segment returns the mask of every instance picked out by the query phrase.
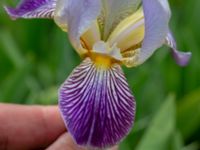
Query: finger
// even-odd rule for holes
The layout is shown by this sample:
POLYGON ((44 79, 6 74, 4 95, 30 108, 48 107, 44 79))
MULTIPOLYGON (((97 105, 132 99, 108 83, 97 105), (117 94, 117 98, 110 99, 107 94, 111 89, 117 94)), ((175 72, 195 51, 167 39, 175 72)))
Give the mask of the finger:
POLYGON ((84 150, 83 148, 76 146, 69 133, 65 133, 59 137, 53 144, 49 146, 46 150, 67 150, 65 149, 70 150, 84 150))
POLYGON ((46 147, 59 137, 64 131, 65 133, 65 127, 61 118, 60 115, 58 108, 55 106, 30 106, 14 105, 0 104, 0 149, 16 150, 37 149, 46 147))
MULTIPOLYGON (((65 133, 59 137, 53 144, 49 146, 46 150, 67 150, 65 149, 70 150, 88 150, 86 149, 81 147, 76 144, 73 140, 69 133, 65 133)), ((116 146, 110 149, 107 150, 116 150, 119 148, 116 146)))

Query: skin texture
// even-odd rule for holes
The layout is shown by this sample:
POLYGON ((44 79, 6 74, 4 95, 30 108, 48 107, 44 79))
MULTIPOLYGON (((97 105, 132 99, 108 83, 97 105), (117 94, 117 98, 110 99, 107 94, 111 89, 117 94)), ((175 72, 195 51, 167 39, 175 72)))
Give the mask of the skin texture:
MULTIPOLYGON (((14 150, 12 149, 19 150, 44 150, 42 149, 51 150, 58 150, 56 149, 63 150, 86 150, 77 146, 72 139, 69 133, 68 134, 61 117, 57 106, 28 106, 8 104, 0 104, 0 150, 14 150)), ((110 150, 117 150, 117 147, 115 147, 110 150)))

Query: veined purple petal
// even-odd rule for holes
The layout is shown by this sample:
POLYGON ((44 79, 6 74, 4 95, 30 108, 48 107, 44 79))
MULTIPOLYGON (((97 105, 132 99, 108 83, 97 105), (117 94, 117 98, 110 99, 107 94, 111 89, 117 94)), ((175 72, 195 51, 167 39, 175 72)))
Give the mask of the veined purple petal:
POLYGON ((168 29, 168 25, 171 13, 170 14, 170 9, 167 0, 142 0, 143 3, 142 4, 144 13, 145 23, 145 35, 144 39, 140 53, 138 57, 138 62, 137 60, 136 65, 142 64, 145 61, 155 52, 155 50, 162 46, 164 44, 166 35, 167 35, 168 29))
POLYGON ((59 98, 59 104, 62 115, 68 130, 72 135, 77 144, 91 148, 106 148, 114 145, 121 141, 129 132, 133 124, 135 116, 135 101, 132 95, 125 77, 121 68, 118 64, 114 64, 110 69, 97 68, 93 62, 88 58, 86 58, 81 65, 78 66, 72 73, 65 82, 60 89, 59 98))
POLYGON ((53 18, 55 8, 56 4, 56 0, 23 0, 16 8, 6 7, 5 8, 7 12, 13 19, 22 18, 53 18))
POLYGON ((177 50, 176 42, 171 32, 169 31, 166 38, 166 43, 165 41, 166 45, 168 45, 171 49, 172 55, 178 65, 182 66, 186 66, 189 62, 190 58, 191 58, 192 54, 191 52, 182 52, 177 50))

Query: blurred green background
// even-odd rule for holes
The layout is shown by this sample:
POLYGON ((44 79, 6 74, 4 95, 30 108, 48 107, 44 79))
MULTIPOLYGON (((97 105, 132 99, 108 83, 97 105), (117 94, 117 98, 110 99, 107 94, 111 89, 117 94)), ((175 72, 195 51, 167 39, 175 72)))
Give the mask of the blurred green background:
MULTIPOLYGON (((124 68, 128 81, 135 95, 137 102, 137 115, 135 125, 130 135, 124 140, 120 146, 121 150, 200 150, 200 54, 200 1, 196 0, 170 0, 173 15, 170 24, 172 30, 176 38, 179 49, 192 51, 193 55, 190 64, 184 68, 177 66, 171 57, 168 48, 164 47, 160 49, 144 64, 137 68, 129 69, 124 68)), ((18 1, 8 0, 1 0, 0 3, 0 93, 0 101, 8 103, 33 104, 45 104, 43 105, 57 104, 57 90, 60 85, 67 77, 74 67, 80 63, 80 59, 71 46, 67 38, 67 34, 63 32, 50 20, 25 20, 21 19, 13 22, 6 14, 2 7, 5 4, 15 5, 18 1)))

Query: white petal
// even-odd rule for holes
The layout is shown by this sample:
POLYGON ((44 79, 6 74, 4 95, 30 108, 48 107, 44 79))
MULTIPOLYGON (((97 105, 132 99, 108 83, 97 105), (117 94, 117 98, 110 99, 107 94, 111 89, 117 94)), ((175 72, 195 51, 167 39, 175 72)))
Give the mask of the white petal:
POLYGON ((93 47, 93 51, 97 53, 106 55, 120 61, 122 60, 122 56, 120 52, 120 50, 117 46, 116 44, 112 45, 112 46, 111 48, 109 44, 104 42, 105 41, 98 41, 100 42, 96 42, 93 47))
POLYGON ((100 0, 58 0, 57 4, 57 8, 55 14, 55 20, 60 26, 64 26, 64 30, 68 30, 70 40, 75 48, 80 54, 84 53, 84 50, 81 45, 80 38, 83 33, 87 31, 87 30, 95 21, 97 17, 100 13, 101 8, 101 4, 100 0))
POLYGON ((167 0, 143 0, 143 8, 145 20, 145 35, 141 50, 138 57, 136 64, 137 65, 141 64, 149 58, 155 51, 157 49, 163 45, 165 41, 165 37, 167 36, 168 30, 168 25, 170 17, 170 9, 167 0))

